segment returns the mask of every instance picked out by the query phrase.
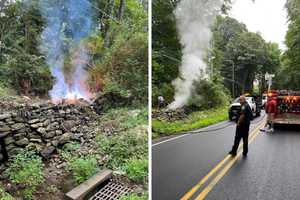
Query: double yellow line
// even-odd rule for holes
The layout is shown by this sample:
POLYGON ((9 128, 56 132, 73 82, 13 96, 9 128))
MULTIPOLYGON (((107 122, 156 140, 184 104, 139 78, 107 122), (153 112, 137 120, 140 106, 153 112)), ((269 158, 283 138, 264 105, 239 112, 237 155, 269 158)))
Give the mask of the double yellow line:
MULTIPOLYGON (((240 145, 237 156, 233 157, 230 155, 228 155, 221 161, 204 177, 188 192, 180 199, 183 200, 189 200, 201 187, 203 185, 217 172, 223 167, 223 168, 208 184, 200 193, 195 199, 198 200, 203 200, 213 188, 222 178, 229 170, 234 164, 242 154, 241 147, 242 149, 242 145, 240 145), (227 163, 224 167, 222 166, 226 163, 227 163)), ((252 143, 259 133, 259 129, 263 127, 264 123, 262 123, 254 130, 250 136, 250 138, 248 144, 252 143)))

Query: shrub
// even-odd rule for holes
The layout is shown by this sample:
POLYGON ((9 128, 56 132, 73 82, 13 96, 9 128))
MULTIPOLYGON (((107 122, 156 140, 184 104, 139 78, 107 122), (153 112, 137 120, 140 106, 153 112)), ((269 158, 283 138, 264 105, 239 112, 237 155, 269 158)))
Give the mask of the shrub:
POLYGON ((33 151, 29 151, 25 150, 27 151, 23 151, 16 155, 6 172, 13 184, 21 184, 24 188, 21 192, 25 199, 32 199, 33 194, 36 190, 39 185, 44 182, 43 171, 43 166, 42 159, 38 156, 33 151))
POLYGON ((189 101, 189 106, 196 107, 199 109, 203 110, 205 109, 221 107, 229 103, 230 99, 230 98, 225 87, 220 84, 217 84, 210 81, 205 80, 201 80, 199 81, 194 83, 195 89, 189 101))
POLYGON ((134 158, 129 160, 128 160, 124 167, 124 170, 130 179, 138 183, 145 183, 146 185, 148 173, 148 160, 146 159, 138 159, 134 158))
POLYGON ((91 156, 86 156, 88 157, 79 157, 73 158, 69 161, 67 165, 67 169, 72 172, 73 177, 78 184, 82 183, 83 182, 95 174, 99 169, 98 167, 96 158, 95 158, 91 156))

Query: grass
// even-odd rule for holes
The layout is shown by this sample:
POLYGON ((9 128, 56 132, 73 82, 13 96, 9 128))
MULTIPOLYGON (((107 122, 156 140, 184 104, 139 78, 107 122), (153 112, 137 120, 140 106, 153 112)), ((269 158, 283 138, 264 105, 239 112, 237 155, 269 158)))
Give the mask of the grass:
POLYGON ((202 111, 199 111, 191 113, 188 117, 187 119, 173 122, 162 121, 155 119, 152 122, 152 137, 155 138, 179 133, 189 131, 196 129, 205 127, 219 122, 224 121, 228 118, 228 108, 226 107, 223 107, 219 108, 202 111))
POLYGON ((148 114, 147 107, 145 106, 141 108, 120 108, 111 110, 100 118, 99 121, 102 127, 109 126, 109 127, 113 126, 113 133, 109 135, 104 134, 100 132, 97 136, 95 140, 98 146, 98 152, 106 156, 105 158, 104 167, 117 171, 120 171, 132 181, 137 184, 145 186, 147 185, 148 168, 148 136, 147 132, 148 114))
POLYGON ((99 124, 102 128, 103 127, 107 126, 108 124, 112 126, 116 132, 121 131, 126 131, 130 129, 132 129, 138 126, 143 126, 147 125, 148 121, 148 110, 146 106, 143 107, 135 108, 128 107, 113 109, 110 110, 102 116, 99 120, 99 124))

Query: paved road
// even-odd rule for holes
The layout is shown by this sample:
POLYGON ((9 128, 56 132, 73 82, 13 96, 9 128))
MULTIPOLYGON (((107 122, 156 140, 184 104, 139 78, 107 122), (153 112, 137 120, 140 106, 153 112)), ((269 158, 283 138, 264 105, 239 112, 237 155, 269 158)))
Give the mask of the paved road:
POLYGON ((229 126, 223 129, 214 131, 195 134, 188 134, 162 141, 153 145, 152 150, 152 177, 153 182, 152 187, 152 200, 175 200, 184 197, 190 197, 186 199, 196 199, 196 197, 214 200, 225 200, 256 199, 271 200, 300 199, 300 131, 296 129, 287 129, 281 126, 282 130, 276 130, 273 134, 259 133, 258 127, 263 121, 263 116, 254 120, 251 131, 255 134, 249 147, 249 156, 245 159, 240 157, 232 158, 227 156, 227 153, 231 148, 233 141, 235 125, 231 122, 225 122, 206 129, 207 130, 212 130, 220 127, 229 126), (195 187, 200 180, 204 182, 201 186, 195 187), (218 164, 225 159, 224 163, 218 164), (208 177, 209 173, 213 175, 208 177))

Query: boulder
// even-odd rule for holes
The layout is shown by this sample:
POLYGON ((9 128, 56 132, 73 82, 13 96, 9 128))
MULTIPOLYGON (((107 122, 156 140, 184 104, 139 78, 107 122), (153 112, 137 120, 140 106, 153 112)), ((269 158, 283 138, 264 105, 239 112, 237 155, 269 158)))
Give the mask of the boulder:
POLYGON ((51 131, 49 132, 45 132, 47 133, 43 134, 43 137, 47 139, 53 138, 56 134, 56 132, 55 131, 51 131))
POLYGON ((30 126, 35 129, 43 126, 43 123, 34 123, 36 124, 31 124, 30 126))
POLYGON ((0 133, 12 131, 11 130, 8 126, 2 126, 4 127, 0 127, 0 133))
POLYGON ((7 114, 1 114, 0 116, 0 120, 3 120, 11 117, 11 114, 9 113, 5 113, 7 114))
POLYGON ((72 136, 72 133, 66 132, 68 133, 65 133, 59 138, 58 143, 61 145, 67 143, 71 140, 72 136))
POLYGON ((27 122, 30 124, 35 124, 41 121, 39 120, 41 119, 33 119, 27 122))
POLYGON ((11 126, 11 127, 13 131, 16 131, 22 129, 26 127, 24 123, 17 123, 11 126))
POLYGON ((37 132, 42 134, 43 136, 47 134, 45 133, 47 133, 45 128, 41 127, 37 129, 37 132))
POLYGON ((29 144, 29 140, 27 138, 23 138, 23 139, 16 141, 15 144, 19 146, 24 147, 28 145, 29 144))
POLYGON ((48 146, 46 147, 40 152, 43 158, 48 159, 49 159, 54 152, 56 150, 54 146, 48 146))

